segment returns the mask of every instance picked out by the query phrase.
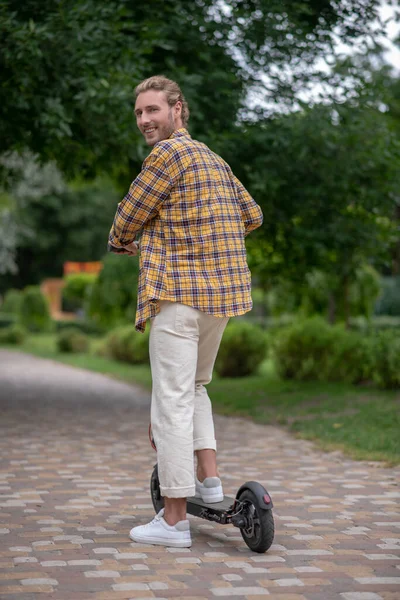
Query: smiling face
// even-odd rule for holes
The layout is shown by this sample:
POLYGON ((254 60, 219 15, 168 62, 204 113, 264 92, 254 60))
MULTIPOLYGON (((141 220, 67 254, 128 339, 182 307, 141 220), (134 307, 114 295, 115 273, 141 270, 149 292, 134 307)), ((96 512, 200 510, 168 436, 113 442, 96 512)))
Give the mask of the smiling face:
POLYGON ((159 90, 149 90, 139 94, 136 100, 135 107, 135 114, 138 127, 141 132, 144 136, 147 144, 151 146, 162 140, 170 137, 173 132, 183 126, 181 118, 182 103, 179 101, 173 106, 169 106, 164 92, 159 90))

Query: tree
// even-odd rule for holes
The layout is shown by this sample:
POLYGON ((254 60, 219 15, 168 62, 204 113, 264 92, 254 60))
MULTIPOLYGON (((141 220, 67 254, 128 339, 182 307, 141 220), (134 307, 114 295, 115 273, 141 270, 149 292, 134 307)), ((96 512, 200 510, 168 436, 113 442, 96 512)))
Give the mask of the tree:
POLYGON ((349 286, 360 265, 370 262, 380 267, 388 262, 391 248, 398 239, 398 227, 392 218, 396 202, 396 193, 400 184, 400 144, 388 126, 385 116, 375 109, 343 105, 319 106, 249 126, 240 146, 240 156, 245 166, 241 176, 263 209, 265 222, 255 242, 250 242, 254 266, 263 284, 284 278, 301 284, 312 269, 320 269, 330 276, 332 295, 331 317, 333 321, 335 306, 344 301, 344 315, 349 316, 348 302, 349 286))
MULTIPOLYGON (((131 0, 25 0, 4 0, 0 7, 0 67, 4 76, 0 89, 0 155, 6 158, 0 166, 3 196, 8 197, 6 212, 0 216, 0 228, 4 229, 0 251, 10 269, 20 267, 19 284, 60 272, 62 260, 77 256, 81 260, 99 256, 99 243, 116 206, 99 193, 98 203, 89 188, 70 191, 64 183, 63 191, 42 191, 43 200, 30 197, 30 184, 24 198, 15 194, 8 161, 17 153, 22 157, 27 149, 45 165, 54 163, 69 178, 88 179, 104 171, 125 190, 138 171, 141 161, 148 150, 137 132, 132 114, 134 85, 141 79, 158 72, 179 80, 191 108, 190 129, 194 136, 208 143, 229 161, 237 175, 244 171, 244 179, 256 165, 250 182, 257 194, 265 176, 259 157, 253 157, 255 148, 266 153, 268 164, 273 164, 268 156, 275 144, 266 130, 281 121, 265 120, 256 126, 249 124, 243 138, 241 116, 251 112, 249 93, 256 86, 266 100, 280 104, 280 109, 293 108, 294 97, 311 82, 323 79, 338 84, 350 75, 346 71, 323 75, 315 62, 322 56, 334 53, 334 40, 353 42, 359 47, 370 37, 379 33, 375 23, 380 0, 336 2, 329 0, 294 2, 287 0, 233 0, 227 3, 216 0, 152 0, 147 4, 139 4, 131 0), (13 252, 17 244, 19 248, 16 260, 13 252), (24 203, 29 203, 29 211, 24 210, 24 203)), ((274 240, 274 251, 266 251, 275 260, 282 261, 283 241, 290 246, 296 239, 284 234, 291 228, 284 225, 262 241, 268 246, 274 240)), ((305 265, 316 263, 316 243, 298 245, 298 255, 305 265)), ((281 211, 281 218, 300 217, 287 207, 281 211)), ((252 116, 263 115, 266 108, 255 106, 252 116)), ((351 73, 352 83, 364 73, 359 69, 351 73)), ((294 159, 290 151, 280 155, 282 159, 294 159)))
POLYGON ((4 270, 0 282, 0 290, 10 287, 22 288, 29 284, 39 283, 44 277, 62 277, 64 261, 76 261, 80 262, 100 260, 106 248, 108 234, 120 195, 114 186, 107 177, 98 178, 92 182, 75 181, 68 185, 55 165, 49 162, 44 166, 39 165, 32 155, 26 154, 22 156, 14 155, 7 160, 7 168, 10 178, 9 188, 10 192, 8 213, 9 227, 13 227, 9 236, 8 253, 3 264, 4 270), (17 265, 18 269, 13 268, 13 264, 17 265))
POLYGON ((143 77, 160 72, 179 80, 192 107, 192 132, 213 143, 217 151, 223 146, 223 140, 234 128, 240 108, 246 100, 248 87, 255 83, 260 87, 263 75, 268 81, 264 90, 270 100, 282 102, 304 87, 305 80, 321 77, 321 72, 313 66, 317 57, 332 51, 334 38, 360 43, 373 31, 380 0, 348 0, 345 5, 329 0, 294 2, 287 0, 234 0, 226 4, 215 0, 152 0, 148 5, 130 0, 28 0, 23 3, 17 0, 4 0, 0 8, 0 67, 4 76, 0 91, 0 153, 28 148, 44 161, 55 160, 63 171, 91 175, 100 169, 127 174, 129 163, 136 165, 143 156, 143 147, 139 140, 132 117, 132 87, 143 77))

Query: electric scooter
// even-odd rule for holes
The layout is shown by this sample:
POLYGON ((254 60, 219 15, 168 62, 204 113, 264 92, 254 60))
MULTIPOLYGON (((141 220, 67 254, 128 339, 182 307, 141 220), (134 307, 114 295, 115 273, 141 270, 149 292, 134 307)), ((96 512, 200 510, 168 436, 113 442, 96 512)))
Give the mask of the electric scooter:
MULTIPOLYGON (((192 515, 221 524, 231 524, 239 529, 246 545, 254 552, 263 553, 267 551, 273 543, 274 535, 274 520, 272 511, 273 505, 272 499, 268 492, 259 482, 250 481, 243 484, 237 492, 235 498, 227 496, 221 502, 209 504, 204 503, 201 498, 193 497, 187 498, 187 512, 192 515)), ((154 509, 158 513, 164 506, 164 499, 161 495, 157 463, 151 475, 150 486, 151 497, 154 509)), ((149 435, 151 446, 156 449, 150 426, 149 435)))

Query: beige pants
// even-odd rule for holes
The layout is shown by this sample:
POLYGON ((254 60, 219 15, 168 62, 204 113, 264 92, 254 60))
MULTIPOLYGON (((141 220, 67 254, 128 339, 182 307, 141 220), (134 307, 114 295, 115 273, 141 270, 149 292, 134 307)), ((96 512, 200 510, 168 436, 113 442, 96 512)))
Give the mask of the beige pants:
POLYGON ((172 498, 183 498, 193 496, 195 492, 194 467, 194 451, 204 449, 216 449, 216 444, 211 403, 204 386, 211 381, 213 368, 224 329, 229 319, 212 316, 188 306, 176 302, 160 301, 160 311, 151 322, 150 341, 150 357, 153 385, 152 391, 151 414, 152 431, 157 449, 157 458, 161 495, 172 498))

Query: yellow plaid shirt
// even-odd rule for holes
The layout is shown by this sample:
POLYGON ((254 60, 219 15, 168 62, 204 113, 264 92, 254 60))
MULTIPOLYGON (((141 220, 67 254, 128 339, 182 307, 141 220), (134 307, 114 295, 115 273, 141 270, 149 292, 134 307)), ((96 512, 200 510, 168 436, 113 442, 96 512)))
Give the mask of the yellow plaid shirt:
POLYGON ((128 193, 118 206, 109 237, 109 250, 114 252, 133 241, 140 232, 140 267, 136 321, 136 329, 143 332, 148 318, 157 315, 159 299, 180 302, 217 317, 242 315, 252 309, 251 290, 251 275, 247 264, 244 236, 262 224, 262 211, 225 162, 204 144, 192 139, 187 130, 182 128, 174 132, 170 138, 158 142, 144 162, 141 172, 131 185, 128 193))

